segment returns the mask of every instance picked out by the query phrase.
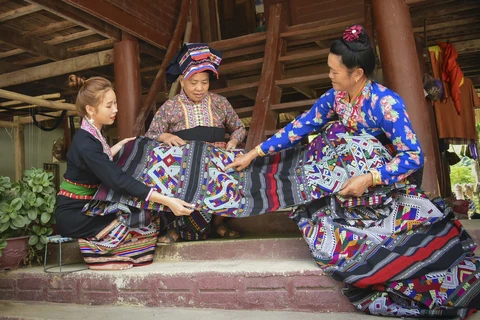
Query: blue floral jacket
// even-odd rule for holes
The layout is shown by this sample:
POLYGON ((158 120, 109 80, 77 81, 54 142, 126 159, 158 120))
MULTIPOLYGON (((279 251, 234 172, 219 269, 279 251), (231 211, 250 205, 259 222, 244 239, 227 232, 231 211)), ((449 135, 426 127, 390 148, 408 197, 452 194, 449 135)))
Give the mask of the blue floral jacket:
POLYGON ((424 156, 416 135, 413 130, 402 98, 391 90, 371 80, 367 80, 362 90, 352 103, 348 103, 348 96, 347 92, 336 91, 332 88, 319 98, 312 108, 301 115, 260 145, 263 152, 271 154, 293 146, 302 140, 306 136, 319 130, 337 114, 339 119, 351 133, 367 133, 377 137, 384 132, 392 143, 395 150, 394 158, 381 168, 377 168, 381 175, 382 183, 391 184, 403 179, 423 166, 424 156))

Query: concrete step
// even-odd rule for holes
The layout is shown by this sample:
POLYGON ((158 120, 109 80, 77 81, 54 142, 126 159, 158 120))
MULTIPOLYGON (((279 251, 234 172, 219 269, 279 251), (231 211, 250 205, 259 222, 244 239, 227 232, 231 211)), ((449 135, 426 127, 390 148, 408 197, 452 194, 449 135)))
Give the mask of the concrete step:
POLYGON ((305 241, 303 238, 297 237, 295 238, 244 238, 228 240, 217 239, 202 241, 189 241, 179 242, 171 246, 162 246, 157 248, 155 259, 159 261, 162 260, 266 260, 299 259, 311 259, 311 254, 305 241))
MULTIPOLYGON (((43 319, 54 320, 62 320, 107 319, 129 320, 134 319, 151 320, 166 319, 187 320, 185 319, 208 320, 302 320, 306 319, 315 320, 323 320, 328 318, 330 320, 373 320, 379 318, 358 313, 312 313, 285 311, 260 311, 208 309, 194 308, 144 308, 136 306, 88 306, 73 304, 45 303, 30 302, 25 303, 6 301, 0 301, 0 308, 1 312, 0 319, 17 320, 15 319, 30 320, 39 320, 43 319)), ((474 315, 471 319, 480 319, 474 315)))
MULTIPOLYGON (((156 249, 155 261, 166 260, 267 260, 290 259, 310 259, 311 255, 307 245, 303 238, 297 237, 269 238, 256 238, 250 237, 244 238, 227 240, 221 239, 215 239, 200 241, 182 241, 170 246, 161 246, 156 249)), ((72 242, 62 244, 62 261, 64 264, 73 263, 82 263, 83 260, 77 240, 72 242)), ((47 259, 47 264, 52 265, 57 263, 59 254, 58 244, 52 244, 48 246, 47 259)))
MULTIPOLYGON (((200 241, 183 241, 171 246, 157 247, 155 260, 261 260, 296 259, 307 259, 312 258, 305 242, 300 236, 298 229, 296 235, 286 231, 289 229, 284 225, 293 222, 284 215, 276 215, 275 222, 283 226, 287 236, 282 236, 276 233, 261 237, 257 234, 258 230, 253 229, 253 224, 248 223, 244 225, 242 230, 247 236, 243 238, 231 240, 215 239, 200 241)), ((66 243, 62 245, 63 258, 63 263, 82 263, 83 259, 80 253, 78 243, 75 241, 70 243, 66 243)), ((461 220, 463 225, 475 241, 480 245, 480 219, 475 220, 461 220)), ((58 244, 49 245, 47 260, 48 264, 55 264, 58 260, 58 244)), ((239 225, 231 223, 236 219, 232 219, 228 222, 235 227, 239 225)), ((480 246, 476 251, 476 255, 480 255, 480 246)))
POLYGON ((0 274, 0 300, 72 303, 87 305, 131 305, 151 307, 209 308, 237 310, 264 310, 330 312, 351 312, 355 310, 341 292, 343 285, 324 275, 311 258, 307 260, 263 260, 168 261, 154 262, 152 265, 123 271, 92 271, 88 270, 66 274, 44 273, 42 267, 25 268, 0 274))

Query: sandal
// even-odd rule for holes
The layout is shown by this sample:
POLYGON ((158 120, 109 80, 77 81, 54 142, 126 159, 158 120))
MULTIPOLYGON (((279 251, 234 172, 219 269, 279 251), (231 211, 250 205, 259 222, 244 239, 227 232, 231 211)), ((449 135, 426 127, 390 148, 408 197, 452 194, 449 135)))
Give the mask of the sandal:
POLYGON ((159 239, 157 239, 156 246, 170 246, 180 241, 180 238, 178 234, 177 235, 175 231, 170 231, 165 234, 159 237, 160 238, 164 237, 166 241, 159 241, 159 239), (177 238, 176 239, 171 235, 176 234, 177 236, 177 238))
POLYGON ((214 238, 231 239, 241 238, 242 236, 239 232, 232 229, 223 223, 221 223, 213 227, 212 233, 212 237, 214 238), (225 231, 223 233, 219 232, 222 227, 225 231))

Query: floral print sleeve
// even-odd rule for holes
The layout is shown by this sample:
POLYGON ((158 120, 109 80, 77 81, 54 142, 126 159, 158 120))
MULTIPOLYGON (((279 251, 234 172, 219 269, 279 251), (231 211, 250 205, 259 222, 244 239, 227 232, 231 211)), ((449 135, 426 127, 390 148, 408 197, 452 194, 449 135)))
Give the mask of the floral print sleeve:
POLYGON ((300 142, 303 138, 320 129, 335 115, 333 108, 335 93, 334 89, 331 89, 320 97, 310 109, 298 117, 274 135, 262 143, 260 147, 264 153, 268 153, 272 154, 287 148, 291 147, 300 142))
POLYGON ((148 130, 145 135, 146 137, 151 138, 157 140, 160 135, 165 132, 169 132, 169 126, 168 122, 169 116, 168 117, 166 111, 172 109, 174 104, 174 100, 170 99, 165 102, 159 109, 156 113, 152 121, 148 130))
POLYGON ((245 139, 246 135, 246 130, 244 125, 235 111, 231 105, 226 98, 224 98, 225 102, 224 111, 225 109, 225 126, 228 132, 230 133, 231 139, 236 139, 241 142, 245 139))
POLYGON ((384 184, 391 184, 396 182, 402 180, 423 166, 424 160, 424 156, 416 135, 413 130, 403 101, 401 97, 389 90, 388 94, 382 95, 380 91, 378 98, 373 96, 372 103, 373 110, 378 124, 392 143, 396 151, 395 157, 388 163, 384 166, 378 169, 384 184))

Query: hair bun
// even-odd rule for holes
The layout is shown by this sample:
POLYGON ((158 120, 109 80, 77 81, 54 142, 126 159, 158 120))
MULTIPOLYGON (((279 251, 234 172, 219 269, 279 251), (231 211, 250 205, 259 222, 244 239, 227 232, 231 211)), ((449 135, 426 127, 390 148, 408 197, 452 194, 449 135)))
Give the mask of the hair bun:
POLYGON ((84 84, 86 80, 85 78, 81 77, 77 77, 77 76, 73 74, 69 76, 68 87, 73 88, 80 89, 84 84))
POLYGON ((362 51, 366 50, 370 48, 370 40, 363 26, 359 25, 352 25, 345 30, 343 34, 342 40, 347 47, 353 51, 362 51))

